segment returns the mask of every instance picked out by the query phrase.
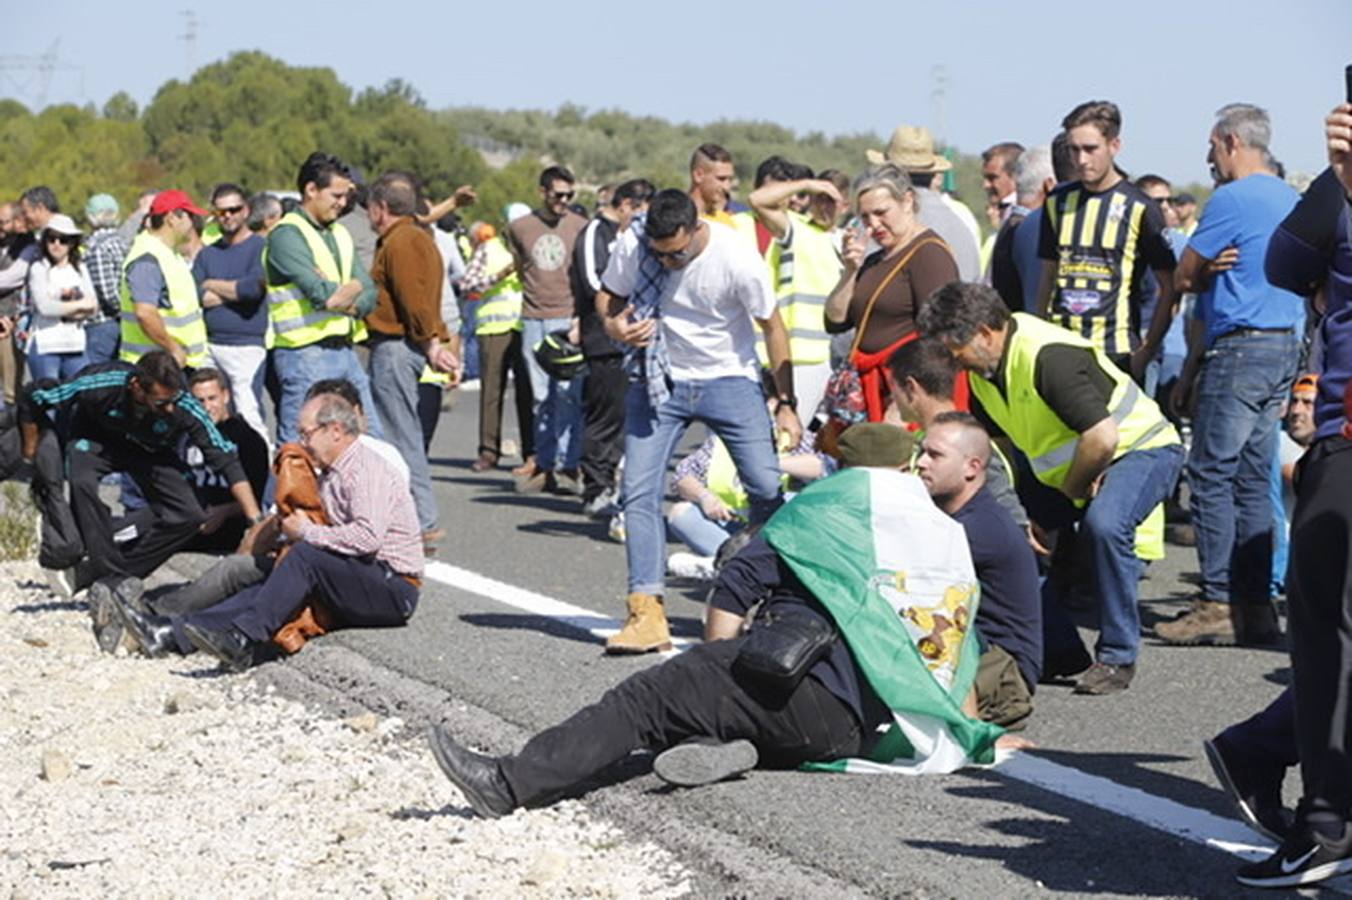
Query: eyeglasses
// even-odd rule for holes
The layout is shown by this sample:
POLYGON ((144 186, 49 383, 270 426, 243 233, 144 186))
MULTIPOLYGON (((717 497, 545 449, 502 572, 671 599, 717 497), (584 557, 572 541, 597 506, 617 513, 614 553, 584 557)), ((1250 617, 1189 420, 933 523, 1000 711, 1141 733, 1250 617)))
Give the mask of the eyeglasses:
POLYGON ((304 442, 308 443, 312 435, 326 427, 327 423, 319 424, 307 429, 303 428, 298 428, 298 433, 302 440, 304 442))
POLYGON ((236 205, 229 207, 216 207, 216 213, 218 216, 227 215, 232 215, 240 213, 245 209, 245 205, 236 205))
POLYGON ((551 191, 549 194, 550 199, 556 201, 561 201, 565 202, 570 201, 575 197, 575 191, 564 191, 566 192, 551 191))
POLYGON ((63 244, 67 246, 73 246, 79 243, 79 236, 71 235, 64 235, 55 233, 51 233, 46 236, 46 240, 49 244, 54 242, 63 244))

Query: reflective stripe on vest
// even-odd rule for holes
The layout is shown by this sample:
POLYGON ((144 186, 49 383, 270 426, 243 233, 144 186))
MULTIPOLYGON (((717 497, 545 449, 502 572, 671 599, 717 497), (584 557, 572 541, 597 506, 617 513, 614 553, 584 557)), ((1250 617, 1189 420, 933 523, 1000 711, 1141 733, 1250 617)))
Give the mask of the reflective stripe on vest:
MULTIPOLYGON (((493 335, 522 330, 523 289, 519 273, 515 272, 483 292, 475 316, 475 335, 493 335)), ((485 270, 489 275, 500 271, 513 261, 513 257, 499 238, 495 238, 486 245, 485 258, 485 270)))
MULTIPOLYGON (((294 283, 268 284, 267 295, 269 322, 275 347, 292 349, 308 346, 330 337, 349 337, 358 343, 367 337, 365 323, 350 316, 316 307, 294 283)), ((353 240, 344 226, 336 223, 330 226, 340 255, 335 259, 320 233, 301 212, 293 211, 282 217, 277 226, 293 225, 305 239, 316 267, 326 280, 342 285, 352 279, 355 251, 353 240)))
POLYGON ((195 279, 187 262, 158 238, 149 233, 144 232, 136 236, 123 263, 120 287, 120 360, 134 363, 147 353, 163 348, 149 337, 137 318, 126 275, 131 264, 148 255, 155 260, 165 281, 170 305, 168 309, 157 309, 167 332, 172 339, 184 348, 187 367, 199 368, 207 363, 207 335, 195 279))
POLYGON ((1115 383, 1108 410, 1118 426, 1118 445, 1113 456, 1114 460, 1134 450, 1150 449, 1178 443, 1178 436, 1152 399, 1144 395, 1128 375, 1112 363, 1103 352, 1078 335, 1025 313, 1014 313, 1016 328, 1007 338, 1004 394, 983 376, 973 374, 970 379, 971 388, 983 408, 1029 459, 1036 478, 1050 487, 1060 489, 1071 466, 1080 435, 1062 422, 1035 390, 1036 355, 1047 345, 1062 344, 1090 350, 1104 373, 1115 383))
MULTIPOLYGON (((790 359, 794 365, 817 365, 830 360, 830 337, 825 328, 825 306, 828 297, 839 282, 843 264, 829 233, 821 229, 807 217, 796 213, 789 213, 792 224, 792 242, 786 249, 777 239, 771 243, 767 256, 776 293, 778 308, 790 340, 790 359)), ((763 364, 769 363, 763 337, 758 335, 758 353, 763 364)))

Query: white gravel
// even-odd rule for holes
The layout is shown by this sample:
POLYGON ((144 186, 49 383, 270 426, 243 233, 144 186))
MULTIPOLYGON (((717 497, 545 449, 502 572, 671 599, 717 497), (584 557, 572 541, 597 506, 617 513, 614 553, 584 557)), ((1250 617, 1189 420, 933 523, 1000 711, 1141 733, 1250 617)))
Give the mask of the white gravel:
POLYGON ((36 565, 8 563, 0 566, 0 890, 13 897, 246 896, 671 897, 690 893, 688 875, 670 854, 650 843, 636 843, 574 801, 489 822, 471 818, 462 796, 443 778, 420 737, 407 735, 399 720, 366 715, 341 722, 255 686, 246 676, 219 676, 199 658, 153 660, 99 654, 83 603, 65 603, 47 591, 36 565))

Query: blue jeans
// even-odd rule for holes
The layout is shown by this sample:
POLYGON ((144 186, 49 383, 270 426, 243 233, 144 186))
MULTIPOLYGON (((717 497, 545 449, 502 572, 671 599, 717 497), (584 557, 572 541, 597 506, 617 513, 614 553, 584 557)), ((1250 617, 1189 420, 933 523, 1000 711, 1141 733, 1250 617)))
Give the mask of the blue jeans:
POLYGON ((387 440, 394 445, 409 466, 411 490, 421 528, 428 532, 437 526, 437 509, 418 410, 419 378, 426 362, 426 356, 408 340, 399 338, 376 338, 371 339, 370 372, 375 407, 384 426, 387 440))
POLYGON ((481 377, 479 342, 475 329, 475 322, 479 305, 483 301, 477 300, 464 302, 462 311, 461 340, 463 370, 463 379, 468 380, 477 379, 481 377))
POLYGON ((369 380, 352 347, 325 347, 316 344, 300 348, 274 348, 272 352, 273 362, 280 385, 281 399, 277 415, 279 444, 298 440, 297 424, 306 392, 314 382, 327 379, 343 378, 351 381, 359 393, 367 422, 367 432, 378 438, 383 438, 383 432, 371 393, 369 380))
MULTIPOLYGON (((1112 665, 1133 665, 1139 652, 1141 626, 1138 603, 1138 589, 1145 565, 1135 552, 1135 531, 1150 512, 1170 495, 1182 469, 1184 453, 1180 444, 1130 452, 1110 465, 1097 495, 1088 505, 1079 526, 1078 536, 1090 560, 1097 593, 1100 599, 1100 634, 1096 649, 1097 660, 1112 665)), ((1073 626, 1049 596, 1049 585, 1044 585, 1044 629, 1047 657, 1062 654, 1080 642, 1073 626)))
POLYGON ((781 503, 779 464, 772 436, 772 426, 760 385, 750 378, 734 376, 698 381, 675 381, 669 398, 655 409, 648 398, 647 386, 641 382, 630 384, 626 400, 625 457, 623 488, 629 592, 664 594, 665 530, 661 509, 667 465, 681 436, 692 422, 701 421, 725 443, 751 501, 750 522, 764 522, 781 503))
POLYGON ((1205 354, 1196 387, 1197 411, 1193 420, 1193 441, 1187 466, 1203 598, 1209 601, 1254 603, 1267 602, 1272 574, 1274 516, 1269 492, 1280 406, 1294 379, 1298 353, 1297 338, 1293 332, 1246 333, 1221 336, 1205 354))
POLYGON ((117 358, 120 342, 120 322, 116 319, 88 325, 85 329, 86 339, 86 347, 85 356, 90 364, 108 362, 117 358))
POLYGON ((568 329, 569 319, 536 319, 524 318, 523 323, 523 350, 526 360, 532 389, 535 436, 535 451, 537 467, 549 472, 557 468, 571 470, 577 469, 582 449, 583 416, 582 393, 584 378, 580 376, 567 381, 554 380, 536 361, 533 348, 549 333, 568 329))
POLYGON ((71 378, 88 364, 87 353, 40 353, 35 351, 27 354, 27 363, 33 380, 50 379, 63 381, 71 378))
POLYGON ((683 502, 674 506, 668 520, 668 526, 672 537, 688 546, 695 555, 707 557, 713 557, 724 542, 744 525, 743 521, 735 518, 726 522, 719 522, 708 518, 697 503, 683 502))
MULTIPOLYGON (((1272 569, 1270 581, 1270 596, 1275 597, 1285 593, 1285 586, 1289 557, 1289 536, 1290 524, 1287 519, 1285 504, 1285 489, 1280 454, 1274 452, 1272 462, 1269 492, 1269 500, 1272 506, 1274 524, 1272 569)), ((1276 439, 1279 446, 1281 425, 1280 420, 1276 427, 1279 432, 1276 439)))

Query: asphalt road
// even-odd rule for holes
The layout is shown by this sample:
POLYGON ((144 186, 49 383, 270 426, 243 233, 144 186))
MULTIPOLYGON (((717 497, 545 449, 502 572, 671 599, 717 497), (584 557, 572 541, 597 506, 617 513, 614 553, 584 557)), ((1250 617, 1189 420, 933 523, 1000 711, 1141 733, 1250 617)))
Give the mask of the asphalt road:
MULTIPOLYGON (((1092 780, 1087 793, 1037 787, 995 769, 921 778, 756 772, 741 781, 671 793, 650 774, 588 792, 585 802, 632 831, 666 844, 699 873, 699 894, 773 896, 833 894, 1001 897, 1052 893, 1161 896, 1238 895, 1232 875, 1241 860, 1227 851, 1179 836, 1177 826, 1196 812, 1234 819, 1201 754, 1200 740, 1255 712, 1277 695, 1290 672, 1283 650, 1169 648, 1148 637, 1131 690, 1107 698, 1072 696, 1069 685, 1041 686, 1027 736, 1038 744, 1035 756, 1129 789, 1126 807, 1148 809, 1161 798, 1186 808, 1165 806, 1166 830, 1142 823, 1149 815, 1115 813, 1108 782, 1092 780)), ((605 658, 598 637, 474 592, 429 580, 409 628, 342 632, 320 640, 286 663, 261 667, 258 676, 324 703, 396 709, 410 721, 442 718, 467 741, 495 752, 509 752, 531 733, 562 719, 656 658, 605 658)), ((431 455, 443 527, 448 531, 439 560, 608 616, 623 615, 624 549, 607 538, 605 523, 582 517, 576 498, 515 494, 508 471, 478 475, 468 469, 476 451, 477 395, 463 393, 443 416, 431 455)), ((1147 624, 1182 607, 1196 566, 1193 551, 1170 545, 1168 559, 1153 566, 1141 589, 1147 624)), ((701 586, 675 583, 667 604, 677 635, 699 634, 701 586)), ((646 773, 645 761, 635 758, 630 770, 646 773)), ((1287 785, 1291 801, 1298 786, 1294 772, 1287 785)))

